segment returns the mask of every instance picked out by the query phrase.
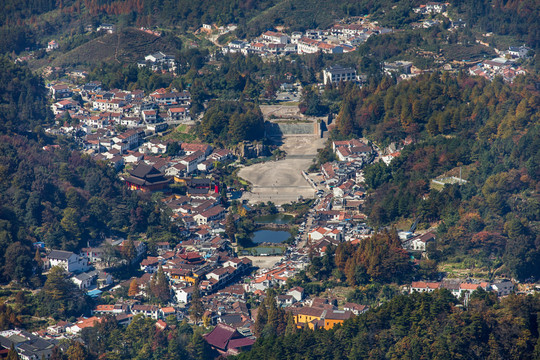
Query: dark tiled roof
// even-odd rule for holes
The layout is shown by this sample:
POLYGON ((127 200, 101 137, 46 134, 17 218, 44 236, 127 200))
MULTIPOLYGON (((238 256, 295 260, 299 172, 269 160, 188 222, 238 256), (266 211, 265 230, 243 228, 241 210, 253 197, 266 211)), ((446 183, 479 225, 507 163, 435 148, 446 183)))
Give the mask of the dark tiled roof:
POLYGON ((142 163, 139 163, 137 167, 131 171, 130 172, 131 175, 140 178, 144 178, 149 175, 155 174, 159 174, 159 171, 152 166, 141 162, 142 163))
POLYGON ((209 333, 204 336, 206 341, 211 345, 226 352, 228 344, 231 339, 238 338, 242 337, 242 335, 232 327, 228 325, 220 323, 209 333))
POLYGON ((48 257, 49 259, 68 260, 73 254, 73 252, 58 250, 53 250, 49 253, 48 257))

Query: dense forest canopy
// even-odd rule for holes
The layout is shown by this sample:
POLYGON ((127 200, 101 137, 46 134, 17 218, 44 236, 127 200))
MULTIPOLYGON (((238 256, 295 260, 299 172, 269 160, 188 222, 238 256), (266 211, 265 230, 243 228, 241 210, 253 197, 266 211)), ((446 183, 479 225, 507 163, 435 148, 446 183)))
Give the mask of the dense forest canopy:
POLYGON ((540 144, 538 138, 540 123, 537 110, 540 100, 534 77, 516 79, 515 84, 506 84, 498 77, 492 82, 462 74, 456 76, 434 73, 396 84, 385 78, 376 86, 359 89, 352 87, 345 94, 336 122, 335 137, 366 136, 384 146, 409 138, 412 142, 389 166, 376 162, 365 169, 365 181, 371 193, 364 207, 371 223, 378 226, 391 224, 402 218, 420 218, 425 224, 440 223, 439 255, 445 260, 464 253, 498 268, 503 260, 508 274, 523 279, 540 274, 540 247, 538 241, 539 204, 537 196, 537 188, 540 177, 540 144), (467 183, 462 185, 448 185, 441 191, 432 189, 431 180, 460 168, 465 169, 467 183))
POLYGON ((260 108, 255 104, 246 102, 244 103, 228 101, 215 101, 210 104, 207 109, 198 128, 198 133, 201 138, 209 142, 213 142, 232 145, 245 140, 249 141, 262 140, 264 136, 264 120, 260 108))
POLYGON ((536 296, 517 297, 511 296, 499 302, 495 294, 479 291, 473 294, 466 308, 456 306, 457 300, 448 290, 440 290, 433 293, 417 293, 399 296, 375 309, 345 322, 343 326, 338 326, 330 330, 300 330, 280 336, 270 335, 259 338, 251 351, 238 355, 238 359, 419 359, 537 359, 540 355, 540 347, 538 331, 538 312, 540 308, 540 298, 536 296))

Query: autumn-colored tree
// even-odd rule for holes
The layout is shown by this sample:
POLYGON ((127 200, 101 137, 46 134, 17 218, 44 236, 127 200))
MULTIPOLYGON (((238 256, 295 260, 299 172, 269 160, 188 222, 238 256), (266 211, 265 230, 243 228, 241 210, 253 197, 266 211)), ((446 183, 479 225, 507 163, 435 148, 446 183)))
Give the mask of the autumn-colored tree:
POLYGON ((69 360, 85 360, 90 359, 90 356, 86 348, 78 341, 74 341, 69 347, 66 351, 66 354, 69 360))
POLYGON ((139 291, 139 287, 136 279, 135 279, 131 281, 130 286, 128 292, 128 296, 133 297, 137 295, 139 291))
POLYGON ((124 258, 125 259, 130 263, 132 263, 135 259, 137 255, 136 249, 134 243, 132 239, 128 239, 130 240, 125 241, 123 246, 122 249, 122 254, 124 258))
POLYGON ((7 360, 19 360, 20 358, 17 352, 14 347, 14 343, 12 343, 7 355, 7 360))

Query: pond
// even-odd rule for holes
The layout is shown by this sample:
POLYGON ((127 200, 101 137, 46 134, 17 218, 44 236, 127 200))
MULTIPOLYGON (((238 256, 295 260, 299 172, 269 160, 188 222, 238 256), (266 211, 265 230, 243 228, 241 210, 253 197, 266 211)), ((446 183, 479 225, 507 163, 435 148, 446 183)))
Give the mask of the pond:
POLYGON ((294 219, 292 215, 282 214, 283 213, 280 213, 276 214, 268 215, 257 217, 254 220, 256 224, 280 224, 278 225, 290 224, 293 220, 294 219))
POLYGON ((255 244, 262 243, 281 243, 289 238, 292 235, 286 231, 264 230, 259 230, 254 233, 252 240, 255 244))

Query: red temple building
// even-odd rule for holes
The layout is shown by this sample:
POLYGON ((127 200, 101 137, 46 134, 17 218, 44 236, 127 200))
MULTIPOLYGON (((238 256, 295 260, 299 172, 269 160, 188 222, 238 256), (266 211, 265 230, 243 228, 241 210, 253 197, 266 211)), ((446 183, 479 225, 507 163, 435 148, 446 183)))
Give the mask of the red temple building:
POLYGON ((163 190, 168 188, 171 180, 166 178, 163 173, 158 170, 152 166, 144 163, 139 163, 135 169, 129 171, 130 176, 125 179, 126 183, 131 190, 138 190, 150 192, 156 191, 163 190))

